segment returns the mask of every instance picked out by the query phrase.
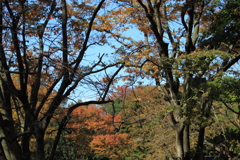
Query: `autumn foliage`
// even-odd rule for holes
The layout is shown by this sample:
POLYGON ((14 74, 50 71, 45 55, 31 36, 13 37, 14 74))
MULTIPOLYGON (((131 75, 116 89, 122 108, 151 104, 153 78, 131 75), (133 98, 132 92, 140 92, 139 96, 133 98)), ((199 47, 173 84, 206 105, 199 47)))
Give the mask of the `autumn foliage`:
POLYGON ((67 126, 67 128, 71 130, 71 134, 63 136, 74 141, 78 146, 82 146, 83 148, 78 150, 77 154, 86 154, 86 150, 88 149, 92 151, 97 155, 102 155, 109 158, 115 159, 119 159, 123 158, 124 149, 125 151, 129 147, 132 142, 127 133, 119 133, 118 131, 122 122, 120 114, 118 114, 113 117, 113 115, 107 113, 101 106, 93 105, 87 106, 80 106, 72 113, 72 117, 67 126))
POLYGON ((21 160, 88 159, 98 160, 109 159, 150 159, 203 159, 206 149, 210 148, 216 150, 219 145, 227 147, 232 152, 239 153, 240 103, 239 96, 240 26, 240 4, 239 0, 87 0, 2 0, 0 6, 0 145, 0 159, 7 160, 21 160), (221 131, 213 131, 216 127, 221 131))

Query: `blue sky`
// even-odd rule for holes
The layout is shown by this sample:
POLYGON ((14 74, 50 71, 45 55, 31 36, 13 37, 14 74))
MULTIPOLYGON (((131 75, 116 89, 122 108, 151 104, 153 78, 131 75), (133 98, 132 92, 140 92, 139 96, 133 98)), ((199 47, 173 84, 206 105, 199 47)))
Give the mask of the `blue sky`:
MULTIPOLYGON (((101 46, 94 45, 90 47, 89 47, 86 53, 85 60, 84 64, 85 63, 90 63, 90 62, 95 60, 96 61, 98 60, 97 55, 107 54, 109 58, 105 58, 105 62, 106 61, 112 60, 118 58, 118 55, 114 54, 112 54, 115 50, 111 48, 111 47, 107 45, 101 46)), ((84 86, 76 89, 75 93, 69 98, 71 98, 75 100, 79 100, 81 99, 83 101, 94 100, 98 97, 97 96, 94 91, 87 87, 88 86, 84 86)), ((141 33, 136 29, 133 29, 135 28, 127 30, 124 34, 124 36, 130 37, 136 40, 139 40, 144 38, 142 33, 141 33)), ((116 86, 121 86, 125 84, 125 82, 121 81, 121 80, 114 84, 116 86)), ((111 68, 113 69, 108 69, 107 71, 109 75, 115 71, 117 69, 115 68, 111 68)), ((121 45, 114 40, 111 40, 113 44, 118 45, 120 46, 121 45)), ((126 74, 123 69, 119 74, 122 75, 126 74)), ((149 82, 147 79, 140 79, 140 81, 149 82)))

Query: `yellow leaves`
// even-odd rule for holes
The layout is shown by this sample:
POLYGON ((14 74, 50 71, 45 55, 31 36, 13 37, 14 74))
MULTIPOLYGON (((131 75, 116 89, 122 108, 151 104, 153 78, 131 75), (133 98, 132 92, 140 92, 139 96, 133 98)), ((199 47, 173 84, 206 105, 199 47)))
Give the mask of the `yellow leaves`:
POLYGON ((137 19, 133 19, 129 22, 132 23, 138 23, 140 21, 137 19))
POLYGON ((141 48, 142 54, 143 52, 142 57, 144 56, 148 56, 150 52, 151 53, 152 52, 152 48, 147 49, 143 48, 142 50, 141 48))
POLYGON ((141 98, 135 98, 134 101, 136 102, 141 101, 141 98))
POLYGON ((112 30, 113 29, 112 25, 106 24, 102 24, 104 25, 98 26, 99 29, 106 30, 112 30))
POLYGON ((184 73, 182 70, 178 70, 174 69, 173 71, 174 75, 178 76, 178 77, 184 73))
POLYGON ((141 68, 147 72, 151 73, 155 73, 158 72, 158 66, 151 64, 147 64, 145 65, 141 68))
POLYGON ((93 29, 100 30, 98 29, 103 30, 112 30, 113 28, 113 24, 109 18, 108 16, 104 15, 100 16, 97 16, 97 23, 94 23, 93 28, 93 29))
POLYGON ((74 15, 74 11, 71 9, 70 8, 67 12, 68 17, 70 17, 74 15))

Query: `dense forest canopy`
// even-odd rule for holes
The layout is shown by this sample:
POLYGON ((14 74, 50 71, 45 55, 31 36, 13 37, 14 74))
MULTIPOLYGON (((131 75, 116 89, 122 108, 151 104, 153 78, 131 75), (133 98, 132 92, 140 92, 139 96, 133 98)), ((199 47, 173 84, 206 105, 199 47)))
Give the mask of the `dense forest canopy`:
POLYGON ((86 159, 173 159, 178 157, 183 160, 200 160, 209 155, 208 151, 212 150, 223 157, 237 157, 240 152, 239 139, 240 123, 240 79, 239 75, 240 43, 240 2, 236 0, 99 0, 41 0, 37 1, 19 0, 2 0, 0 8, 0 137, 1 142, 0 155, 2 160, 86 159), (87 88, 96 99, 88 101, 81 101, 81 97, 75 96, 84 93, 87 88), (106 48, 102 54, 97 47, 106 48))

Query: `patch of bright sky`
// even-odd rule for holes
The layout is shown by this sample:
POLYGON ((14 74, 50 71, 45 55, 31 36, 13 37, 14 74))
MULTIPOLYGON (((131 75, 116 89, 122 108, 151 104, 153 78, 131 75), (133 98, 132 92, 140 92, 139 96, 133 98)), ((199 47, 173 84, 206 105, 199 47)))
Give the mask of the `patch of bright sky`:
MULTIPOLYGON (((112 63, 109 61, 113 61, 121 58, 117 54, 113 54, 116 50, 106 44, 101 46, 99 45, 93 45, 88 48, 84 57, 82 65, 88 65, 86 66, 93 64, 99 60, 99 56, 105 54, 103 61, 107 63, 112 63)), ((82 101, 96 100, 99 96, 96 91, 96 88, 95 88, 87 83, 86 84, 83 80, 83 83, 80 82, 79 86, 75 91, 75 93, 69 98, 75 101, 81 100, 82 101)), ((136 40, 142 40, 143 38, 143 34, 133 27, 131 26, 129 30, 125 31, 122 36, 130 37, 136 40)), ((111 1, 106 1, 104 5, 108 4, 105 8, 101 9, 98 13, 98 15, 101 15, 108 14, 108 12, 119 7, 118 4, 111 1)), ((89 78, 93 81, 97 81, 101 80, 102 76, 105 74, 110 76, 118 69, 115 67, 108 69, 107 70, 90 77, 89 78)), ((115 39, 111 38, 107 40, 111 45, 115 45, 117 48, 122 46, 115 39)), ((125 82, 124 82, 120 80, 113 85, 117 86, 123 86, 125 82)), ((94 6, 98 5, 99 1, 97 0, 93 0, 92 6, 93 5, 94 6)), ((120 71, 119 75, 125 75, 124 69, 120 71)), ((79 2, 84 2, 84 0, 80 0, 79 2)), ((92 35, 94 35, 95 34, 93 30, 92 35)), ((71 3, 72 0, 67 1, 71 3)))
MULTIPOLYGON (((115 52, 115 50, 114 49, 107 45, 102 45, 104 46, 93 46, 89 47, 86 53, 85 59, 85 63, 89 63, 93 61, 97 61, 98 60, 97 55, 100 55, 105 54, 109 56, 104 60, 106 61, 110 60, 117 59, 119 58, 117 54, 111 54, 115 52)), ((83 86, 76 91, 73 97, 75 97, 79 100, 80 99, 83 101, 94 100, 99 96, 95 94, 95 93, 93 89, 92 89, 87 86, 83 86)), ((143 40, 145 35, 135 28, 135 26, 130 26, 130 29, 129 29, 123 33, 123 36, 130 37, 135 40, 143 40)), ((181 26, 180 20, 175 20, 177 21, 171 21, 170 24, 170 29, 173 31, 177 31, 181 26)), ((155 83, 145 78, 143 79, 139 79, 139 81, 143 82, 143 85, 155 83)), ((109 76, 110 75, 116 71, 116 68, 112 68, 107 70, 109 76)), ((115 45, 120 47, 121 45, 113 39, 110 39, 111 43, 115 45)), ((125 85, 125 82, 121 81, 119 81, 114 85, 117 86, 117 85, 121 86, 125 85)), ((110 10, 102 9, 99 14, 106 14, 110 10)), ((108 8, 113 8, 118 7, 114 4, 113 4, 108 8)), ((122 75, 126 74, 123 69, 119 74, 122 75)), ((184 51, 184 45, 182 45, 179 49, 184 51)), ((181 42, 185 42, 185 38, 182 38, 181 42)), ((168 38, 165 38, 165 41, 168 42, 168 38)), ((171 46, 169 48, 171 51, 171 46)), ((187 18, 187 17, 188 16, 184 17, 187 18)))
MULTIPOLYGON (((106 61, 110 60, 114 60, 121 58, 116 54, 111 54, 115 52, 115 49, 112 48, 108 45, 98 46, 94 45, 90 47, 89 47, 84 58, 86 65, 88 62, 88 64, 92 62, 93 61, 98 61, 98 59, 97 55, 99 55, 106 54, 107 56, 106 61)), ((99 96, 95 94, 94 89, 89 88, 89 86, 84 87, 83 85, 74 95, 75 96, 83 101, 92 100, 94 100, 99 96)), ((129 37, 130 37, 136 41, 142 40, 145 38, 144 37, 143 33, 138 30, 135 25, 129 25, 129 29, 124 32, 122 36, 129 37)), ((103 9, 99 11, 99 14, 106 14, 113 9, 117 8, 118 7, 116 3, 111 3, 108 7, 108 9, 103 9)), ((156 83, 146 78, 139 77, 139 78, 136 83, 135 82, 136 86, 138 84, 137 82, 141 82, 142 85, 150 84, 152 83, 156 83)), ((112 45, 119 47, 122 45, 112 38, 107 41, 113 44, 112 45)), ((118 82, 113 85, 117 86, 122 86, 126 84, 124 83, 127 83, 120 80, 118 82)), ((116 71, 116 68, 112 68, 107 70, 108 74, 110 75, 116 71)), ((118 74, 121 75, 126 75, 123 68, 123 70, 118 74)))
MULTIPOLYGON (((84 58, 84 63, 90 63, 93 61, 98 61, 97 55, 101 55, 104 54, 106 55, 104 61, 110 61, 118 59, 120 59, 119 55, 115 54, 111 54, 115 52, 115 49, 111 48, 109 45, 97 46, 96 45, 94 46, 89 47, 84 58)), ((84 87, 84 86, 77 91, 76 92, 73 97, 77 97, 81 99, 83 101, 94 100, 99 96, 88 86, 84 87)), ((139 30, 133 28, 126 31, 123 35, 129 37, 130 37, 136 40, 141 40, 144 38, 142 33, 138 31, 139 30)), ((110 75, 114 73, 117 69, 118 68, 114 67, 107 70, 107 74, 110 75)), ((113 85, 116 86, 121 86, 125 85, 126 82, 119 80, 113 85)), ((111 40, 110 38, 111 43, 119 47, 122 45, 120 44, 113 39, 111 40)), ((146 79, 141 79, 139 80, 144 83, 148 83, 150 82, 146 79)), ((120 75, 126 75, 123 68, 122 72, 121 70, 119 74, 120 75)))

